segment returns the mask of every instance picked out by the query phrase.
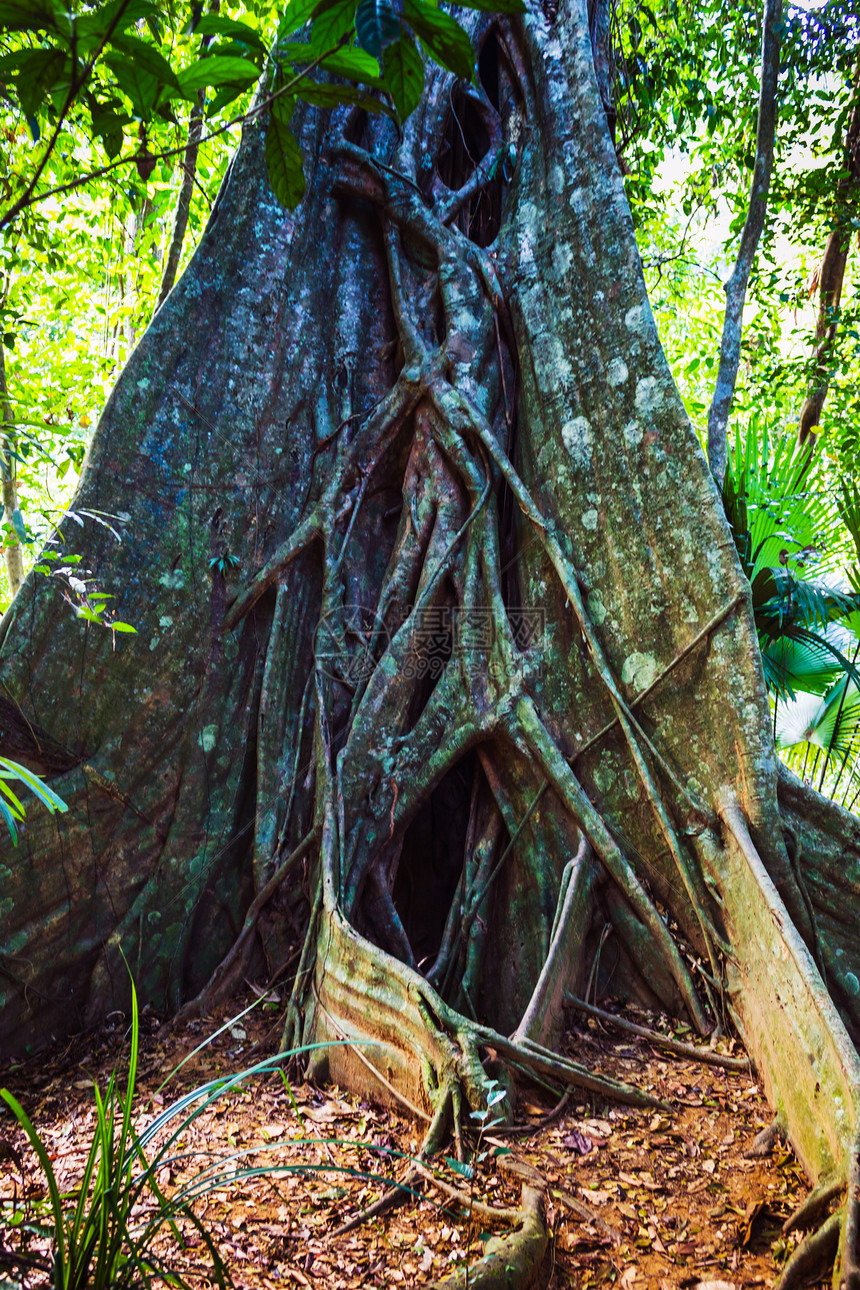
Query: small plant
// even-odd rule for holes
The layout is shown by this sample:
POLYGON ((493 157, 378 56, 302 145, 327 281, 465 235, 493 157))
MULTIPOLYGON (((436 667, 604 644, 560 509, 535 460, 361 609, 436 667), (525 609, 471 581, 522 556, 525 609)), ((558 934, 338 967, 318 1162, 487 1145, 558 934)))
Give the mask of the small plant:
POLYGON ((66 803, 35 774, 22 765, 5 757, 0 757, 0 815, 7 827, 14 845, 17 845, 18 837, 17 825, 25 818, 25 808, 17 795, 9 785, 9 781, 17 781, 24 784, 45 807, 51 813, 57 811, 64 812, 68 809, 66 803))
MULTIPOLYGON (((51 1262, 37 1260, 37 1265, 50 1274, 52 1290, 97 1290, 148 1287, 155 1278, 183 1288, 187 1283, 152 1249, 156 1237, 167 1224, 178 1239, 175 1219, 181 1215, 192 1222, 208 1246, 218 1286, 226 1287, 228 1281, 223 1264, 205 1228, 187 1206, 177 1206, 162 1194, 130 1120, 136 1080, 139 1046, 139 1021, 136 994, 132 985, 131 1048, 124 1096, 114 1070, 104 1094, 94 1085, 97 1124, 76 1198, 62 1195, 45 1146, 20 1103, 7 1089, 0 1089, 0 1097, 10 1108, 34 1150, 46 1180, 50 1205, 50 1225, 22 1222, 20 1214, 11 1216, 15 1226, 27 1228, 32 1236, 50 1238, 51 1262), (135 1225, 135 1210, 147 1191, 157 1200, 155 1214, 135 1225)), ((22 1266, 33 1266, 33 1256, 21 1259, 22 1266)))
MULTIPOLYGON (((217 1078, 188 1092, 160 1112, 139 1135, 132 1126, 131 1111, 136 1085, 139 1048, 139 1017, 136 993, 132 982, 131 1044, 124 1093, 114 1070, 103 1095, 95 1085, 96 1129, 79 1187, 71 1194, 62 1194, 47 1149, 21 1104, 7 1089, 0 1089, 0 1099, 10 1108, 35 1153, 46 1180, 48 1197, 39 1214, 29 1202, 23 1206, 8 1202, 0 1208, 0 1227, 19 1233, 20 1253, 2 1249, 3 1264, 45 1274, 52 1290, 146 1290, 157 1281, 184 1290, 189 1284, 175 1269, 158 1239, 166 1230, 174 1239, 174 1246, 184 1244, 178 1220, 189 1222, 203 1240, 212 1262, 208 1273, 223 1290, 234 1283, 207 1229, 190 1207, 196 1197, 261 1174, 332 1172, 388 1184, 389 1178, 344 1166, 254 1164, 237 1167, 238 1162, 264 1148, 248 1148, 214 1160, 205 1152, 206 1164, 168 1197, 156 1181, 164 1167, 186 1163, 196 1155, 181 1149, 179 1143, 193 1121, 215 1101, 254 1075, 278 1072, 294 1102, 280 1064, 301 1052, 331 1044, 317 1044, 273 1056, 233 1075, 217 1078), (40 1253, 44 1245, 50 1246, 50 1259, 40 1253), (161 1143, 147 1154, 158 1138, 161 1143)), ((231 1018, 172 1071, 165 1083, 193 1056, 240 1018, 231 1018)), ((323 1139, 293 1139, 291 1144, 322 1143, 323 1139)), ((385 1150, 383 1155, 400 1158, 401 1152, 385 1150)), ((352 1148, 373 1145, 350 1142, 352 1148)))

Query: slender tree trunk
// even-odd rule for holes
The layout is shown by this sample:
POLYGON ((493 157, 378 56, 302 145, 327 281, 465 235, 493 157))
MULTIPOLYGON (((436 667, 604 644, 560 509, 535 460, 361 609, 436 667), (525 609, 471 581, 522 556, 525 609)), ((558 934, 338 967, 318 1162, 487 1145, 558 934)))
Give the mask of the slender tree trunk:
POLYGON ((798 441, 804 443, 815 436, 829 388, 832 350, 837 333, 842 289, 851 241, 856 234, 852 217, 852 197, 856 195, 860 172, 860 60, 853 80, 855 104, 850 116, 845 138, 844 173, 837 186, 836 209, 836 224, 829 236, 818 272, 818 294, 819 306, 815 335, 814 377, 801 409, 798 426, 798 441))
MULTIPOLYGON (((19 510, 17 467, 15 455, 16 442, 14 421, 8 395, 6 371, 5 349, 0 344, 0 415, 2 419, 2 434, 0 438, 0 503, 3 509, 3 518, 6 523, 11 523, 13 517, 19 510)), ((22 549, 19 538, 13 535, 4 545, 3 554, 12 597, 16 596, 24 577, 22 549)))
POLYGON ((174 285, 181 257, 193 197, 200 137, 202 133, 205 90, 198 91, 198 98, 191 110, 189 118, 187 143, 182 163, 182 177, 174 217, 170 243, 165 259, 161 284, 156 309, 160 307, 174 285))
POLYGON ((765 223, 772 168, 777 109, 777 84, 779 71, 782 16, 782 0, 765 0, 763 20, 762 54, 755 158, 747 215, 734 268, 725 286, 726 302, 717 379, 708 418, 708 462, 717 485, 721 489, 727 465, 727 429, 740 359, 744 307, 748 283, 761 233, 765 223))

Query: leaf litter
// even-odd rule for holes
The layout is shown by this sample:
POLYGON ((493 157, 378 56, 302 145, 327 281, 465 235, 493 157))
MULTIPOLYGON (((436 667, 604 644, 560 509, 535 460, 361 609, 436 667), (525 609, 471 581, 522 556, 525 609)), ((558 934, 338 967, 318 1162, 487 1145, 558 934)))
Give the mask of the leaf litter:
MULTIPOLYGON (((755 1077, 665 1056, 646 1041, 619 1037, 600 1021, 575 1016, 561 1050, 606 1074, 637 1085, 674 1104, 671 1113, 616 1106, 576 1091, 554 1119, 552 1094, 525 1086, 513 1119, 528 1134, 506 1135, 498 1126, 486 1129, 475 1174, 455 1159, 432 1164, 449 1193, 433 1188, 339 1236, 335 1231, 381 1197, 419 1148, 422 1129, 402 1114, 350 1094, 272 1073, 223 1094, 188 1127, 172 1160, 159 1172, 158 1185, 169 1195, 214 1161, 221 1161, 217 1187, 195 1201, 195 1211, 209 1231, 237 1286, 266 1290, 298 1286, 352 1288, 431 1284, 478 1257, 489 1234, 486 1212, 473 1222, 449 1190, 495 1209, 517 1208, 523 1182, 544 1188, 552 1243, 543 1283, 552 1288, 615 1286, 628 1290, 727 1290, 772 1285, 801 1236, 782 1237, 781 1224, 810 1191, 792 1150, 778 1142, 769 1158, 748 1159, 743 1154, 772 1116, 755 1077), (259 1167, 260 1173, 231 1181, 231 1173, 259 1167)), ((80 1037, 59 1054, 0 1067, 0 1082, 21 1100, 46 1144, 61 1188, 72 1192, 81 1175, 94 1128, 93 1080, 103 1089, 115 1064, 121 1073, 127 1050, 124 1019, 115 1014, 105 1027, 80 1037)), ((147 1009, 141 1021, 141 1052, 134 1121, 139 1132, 169 1102, 210 1079, 231 1075, 271 1048, 273 1014, 256 1009, 230 1028, 225 1011, 172 1033, 147 1009), (165 1079, 206 1037, 225 1028, 162 1088, 165 1079)), ((46 1193, 36 1159, 10 1115, 0 1117, 0 1206, 38 1214, 46 1193)), ((183 1241, 170 1252, 176 1270, 201 1289, 214 1284, 210 1259, 199 1233, 180 1223, 183 1241)), ((18 1235, 0 1219, 0 1285, 38 1286, 39 1274, 4 1282, 18 1235)), ((623 1015, 669 1033, 670 1021, 627 1006, 623 1015)), ((31 1237, 26 1250, 35 1258, 46 1253, 45 1238, 31 1237)))

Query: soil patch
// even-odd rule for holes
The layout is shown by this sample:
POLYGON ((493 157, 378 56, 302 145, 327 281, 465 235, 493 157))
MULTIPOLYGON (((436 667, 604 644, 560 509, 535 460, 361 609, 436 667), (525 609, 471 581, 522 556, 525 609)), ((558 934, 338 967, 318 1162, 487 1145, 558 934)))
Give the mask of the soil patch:
MULTIPOLYGON (((673 1104, 671 1112, 635 1110, 574 1092, 560 1111, 553 1091, 530 1086, 521 1091, 514 1117, 523 1135, 490 1127, 477 1143, 477 1121, 468 1127, 466 1147, 483 1155, 473 1170, 452 1156, 433 1167, 448 1188, 491 1207, 517 1208, 523 1182, 544 1185, 553 1240, 549 1287, 618 1285, 624 1289, 771 1285, 800 1236, 782 1237, 782 1223, 809 1191, 793 1152, 778 1143, 767 1159, 749 1159, 743 1154, 772 1116, 754 1077, 667 1056, 642 1040, 619 1034, 603 1023, 573 1014, 562 1049, 595 1069, 646 1089, 673 1104)), ((336 1230, 382 1195, 418 1150, 421 1130, 412 1120, 331 1088, 319 1089, 275 1071, 222 1094, 187 1127, 158 1171, 158 1185, 170 1195, 208 1168, 212 1187, 193 1204, 237 1285, 280 1290, 285 1286, 373 1287, 429 1284, 476 1257, 495 1225, 485 1213, 473 1222, 445 1189, 436 1187, 338 1237, 336 1230)), ((0 1083, 20 1100, 42 1137, 62 1189, 72 1194, 80 1179, 95 1124, 94 1080, 103 1090, 115 1066, 124 1084, 128 1051, 127 1020, 117 1014, 105 1028, 80 1038, 60 1053, 0 1068, 0 1083)), ((275 1048, 280 1001, 272 999, 235 1022, 225 1014, 169 1032, 149 1010, 142 1015, 134 1123, 140 1131, 172 1101, 209 1080, 231 1076, 275 1048), (209 1035, 215 1036, 161 1087, 166 1078, 209 1035)), ((45 1285, 45 1274, 14 1262, 13 1254, 41 1260, 48 1250, 44 1238, 24 1231, 20 1219, 46 1221, 46 1183, 25 1137, 5 1109, 0 1114, 0 1285, 45 1285)), ((212 1259, 199 1232, 181 1222, 183 1240, 170 1250, 171 1265, 195 1285, 212 1284, 212 1259)), ((684 1028, 628 1008, 625 1016, 690 1040, 684 1028)))

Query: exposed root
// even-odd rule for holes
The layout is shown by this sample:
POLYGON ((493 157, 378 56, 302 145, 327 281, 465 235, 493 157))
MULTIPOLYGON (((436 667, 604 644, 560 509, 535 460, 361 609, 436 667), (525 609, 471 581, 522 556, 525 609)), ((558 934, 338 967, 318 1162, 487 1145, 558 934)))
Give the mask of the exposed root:
POLYGON ((467 1192, 455 1187, 436 1176, 430 1169, 420 1163, 415 1165, 415 1173, 460 1205, 467 1215, 474 1214, 486 1221, 502 1224, 515 1224, 520 1222, 522 1217, 521 1211, 490 1206, 481 1202, 467 1192))
POLYGON ((833 1200, 840 1196, 845 1189, 845 1180, 839 1177, 820 1183, 785 1221, 782 1228, 783 1235, 787 1235, 794 1229, 812 1227, 826 1211, 833 1200))
POLYGON ((563 1191, 553 1188, 552 1195, 579 1217, 599 1231, 610 1240, 615 1247, 621 1246, 624 1238, 621 1233, 605 1221, 598 1213, 582 1202, 563 1191))
POLYGON ((729 1071, 748 1072, 752 1069, 748 1058, 735 1058, 723 1055, 706 1048, 700 1048, 661 1034, 654 1030, 637 1024, 587 1003, 566 992, 565 1000, 568 1005, 585 1014, 613 1026, 618 1029, 645 1039, 656 1046, 664 1050, 703 1064, 722 1068, 729 1071))
POLYGON ((487 1242, 484 1255, 476 1264, 459 1270, 435 1285, 434 1290, 526 1290, 539 1284, 541 1269, 548 1247, 549 1238, 543 1215, 543 1193, 524 1185, 522 1196, 522 1208, 519 1218, 520 1225, 517 1230, 505 1236, 491 1239, 487 1242))
POLYGON ((334 1240, 359 1228, 367 1222, 388 1212, 397 1205, 404 1203, 411 1198, 418 1198, 420 1194, 415 1185, 419 1178, 415 1165, 410 1163, 401 1181, 392 1183, 380 1197, 330 1233, 328 1240, 334 1240))
POLYGON ((265 907, 313 844, 318 840, 318 829, 312 828, 256 895, 248 909, 240 934, 203 989, 182 1007, 173 1019, 173 1024, 178 1025, 216 1006, 234 994, 239 986, 250 956, 260 915, 265 907))
POLYGON ((818 1275, 834 1262, 838 1248, 843 1216, 842 1210, 830 1216, 817 1230, 805 1238, 789 1260, 773 1290, 797 1290, 813 1277, 818 1275))
POLYGON ((555 1121, 563 1112, 571 1100, 572 1090, 568 1087, 551 1111, 533 1124, 527 1125, 520 1124, 500 1127, 493 1130, 493 1136, 527 1136, 542 1130, 555 1121))
POLYGON ((520 1042, 525 1038, 541 1041, 549 1033, 560 1030, 564 982, 569 979, 576 953, 581 947, 591 914, 590 902, 592 869, 591 848, 586 838, 582 836, 576 856, 566 866, 562 876, 557 907, 547 957, 529 1003, 513 1037, 520 1042))
POLYGON ((751 1144, 743 1153, 746 1159, 766 1158, 771 1154, 781 1135, 781 1130, 778 1118, 774 1118, 772 1122, 758 1133, 751 1144))

